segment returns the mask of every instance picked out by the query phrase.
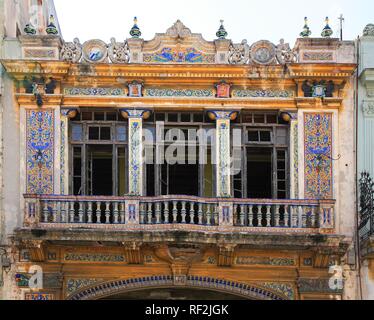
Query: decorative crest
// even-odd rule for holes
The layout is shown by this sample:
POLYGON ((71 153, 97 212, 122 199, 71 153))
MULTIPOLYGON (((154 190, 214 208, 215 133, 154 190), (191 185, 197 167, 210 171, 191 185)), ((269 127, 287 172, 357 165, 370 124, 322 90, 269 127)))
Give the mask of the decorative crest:
POLYGON ((108 53, 110 60, 114 63, 129 63, 130 58, 130 54, 129 49, 127 42, 121 43, 116 42, 116 38, 111 38, 111 42, 108 47, 108 53))
POLYGON ((246 64, 249 62, 250 58, 250 48, 248 44, 247 45, 247 40, 244 39, 240 44, 231 44, 229 50, 229 54, 228 59, 230 64, 246 64))
POLYGON ((36 30, 32 24, 30 23, 26 24, 26 25, 24 29, 24 32, 28 35, 34 35, 36 34, 36 30))
POLYGON ((134 24, 130 31, 130 36, 131 34, 132 38, 140 38, 141 34, 142 34, 137 24, 137 17, 134 17, 134 24))
POLYGON ((330 38, 333 33, 333 31, 329 25, 329 19, 327 16, 325 20, 326 24, 321 34, 322 37, 326 38, 330 38))
POLYGON ((167 35, 173 38, 186 38, 191 36, 191 30, 184 25, 180 20, 177 20, 173 25, 173 26, 168 29, 166 33, 166 35, 167 35))
POLYGON ((304 25, 303 30, 300 34, 301 37, 305 38, 309 37, 312 33, 308 25, 308 19, 306 16, 304 19, 305 24, 304 22, 304 25))
POLYGON ((223 24, 224 20, 220 20, 220 25, 219 29, 216 34, 216 35, 218 38, 219 39, 226 39, 226 38, 228 34, 226 30, 225 29, 223 24))
POLYGON ((46 33, 49 34, 53 35, 57 35, 58 33, 57 26, 56 28, 54 17, 53 15, 50 15, 49 19, 49 23, 46 29, 46 33))
POLYGON ((82 46, 78 38, 74 38, 73 42, 65 42, 62 48, 61 53, 61 58, 62 60, 71 62, 75 63, 79 62, 82 56, 82 46))

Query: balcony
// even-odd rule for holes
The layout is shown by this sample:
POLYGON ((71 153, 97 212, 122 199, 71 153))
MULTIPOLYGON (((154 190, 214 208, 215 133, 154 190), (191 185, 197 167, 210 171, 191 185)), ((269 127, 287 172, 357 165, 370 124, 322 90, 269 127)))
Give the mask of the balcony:
POLYGON ((188 231, 220 233, 272 233, 329 234, 334 233, 334 210, 335 200, 269 200, 247 199, 203 198, 184 196, 136 197, 62 196, 25 195, 25 211, 24 228, 56 230, 66 229, 73 230, 94 230, 98 229, 122 231, 145 231, 150 232, 173 231, 188 231))

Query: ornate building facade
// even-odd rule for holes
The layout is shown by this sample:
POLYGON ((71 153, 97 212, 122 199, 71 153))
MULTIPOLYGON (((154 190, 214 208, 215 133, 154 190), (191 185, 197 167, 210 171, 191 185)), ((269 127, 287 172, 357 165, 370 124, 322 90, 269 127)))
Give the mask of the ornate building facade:
POLYGON ((53 6, 45 1, 47 14, 44 27, 37 29, 30 24, 19 34, 5 37, 2 57, 4 90, 2 98, 4 155, 3 161, 2 233, 7 252, 2 255, 3 299, 113 299, 198 297, 287 300, 314 299, 357 299, 355 266, 349 258, 355 236, 355 163, 354 98, 356 59, 354 43, 333 38, 326 26, 322 38, 309 38, 307 25, 292 50, 282 39, 277 45, 265 40, 249 44, 245 40, 237 44, 230 41, 222 23, 214 41, 208 41, 178 21, 163 33, 157 33, 152 40, 143 40, 136 21, 125 42, 96 40, 64 42, 56 20, 50 17, 53 6), (35 273, 41 277, 35 286, 35 273))

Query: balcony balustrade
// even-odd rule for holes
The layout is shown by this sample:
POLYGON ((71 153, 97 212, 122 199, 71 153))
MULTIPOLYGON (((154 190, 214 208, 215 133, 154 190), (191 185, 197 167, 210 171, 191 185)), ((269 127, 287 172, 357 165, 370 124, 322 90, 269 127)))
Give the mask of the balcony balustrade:
POLYGON ((204 198, 180 196, 141 197, 59 196, 25 195, 25 212, 24 227, 47 228, 91 229, 100 228, 120 230, 143 230, 152 231, 173 229, 174 226, 186 230, 210 230, 219 232, 227 231, 283 231, 318 232, 324 229, 330 231, 334 229, 334 200, 268 200, 246 199, 204 198))

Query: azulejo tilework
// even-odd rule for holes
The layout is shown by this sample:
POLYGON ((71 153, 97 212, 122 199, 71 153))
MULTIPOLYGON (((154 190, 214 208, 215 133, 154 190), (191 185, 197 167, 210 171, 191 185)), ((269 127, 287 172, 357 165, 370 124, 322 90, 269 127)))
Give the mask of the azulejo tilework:
POLYGON ((304 139, 305 177, 305 198, 316 199, 331 199, 333 195, 332 166, 332 113, 304 113, 304 139))
POLYGON ((109 254, 103 254, 81 253, 66 253, 64 256, 64 261, 69 261, 76 262, 74 261, 89 262, 125 262, 126 260, 124 256, 125 255, 109 254))
MULTIPOLYGON (((209 289, 229 292, 241 296, 254 299, 273 300, 286 300, 289 298, 279 286, 270 288, 271 292, 265 288, 258 287, 255 285, 251 285, 238 282, 199 276, 190 275, 185 277, 185 281, 181 285, 188 287, 204 288, 209 289), (275 293, 276 290, 279 294, 275 293)), ((169 275, 162 275, 160 276, 153 276, 123 280, 117 280, 110 282, 95 285, 70 296, 69 300, 86 300, 98 298, 113 293, 123 292, 127 290, 133 290, 137 288, 164 287, 174 287, 176 282, 176 277, 169 275)))
POLYGON ((123 96, 126 94, 125 89, 121 88, 106 88, 102 87, 98 88, 86 87, 67 87, 69 88, 64 88, 64 95, 81 96, 123 96))
POLYGON ((264 257, 254 257, 244 256, 240 256, 236 258, 236 264, 239 265, 261 265, 282 266, 294 266, 297 264, 296 263, 295 259, 286 257, 284 258, 264 257))
POLYGON ((282 283, 266 282, 261 284, 260 285, 267 289, 269 289, 281 294, 288 298, 289 300, 293 300, 295 299, 295 295, 294 288, 291 284, 282 283))
POLYGON ((103 281, 103 279, 89 278, 87 279, 68 279, 66 283, 66 296, 68 296, 74 293, 79 290, 83 289, 83 288, 91 286, 99 282, 103 281))
POLYGON ((142 191, 141 183, 142 175, 142 141, 142 118, 129 118, 129 159, 130 173, 129 171, 130 180, 129 193, 132 195, 141 195, 142 191))
POLYGON ((152 88, 148 88, 144 90, 145 96, 154 97, 197 97, 201 98, 202 97, 214 97, 214 90, 212 89, 164 89, 152 88))
POLYGON ((262 89, 254 90, 246 89, 244 90, 234 89, 231 96, 239 98, 254 97, 275 98, 273 97, 280 98, 293 98, 295 94, 292 90, 282 90, 262 89))
POLYGON ((230 156, 229 152, 230 148, 230 119, 229 118, 225 119, 217 119, 217 134, 218 146, 217 150, 218 164, 217 178, 218 182, 217 189, 217 195, 220 197, 230 197, 230 156))
POLYGON ((205 54, 201 52, 194 48, 176 48, 164 47, 160 52, 152 53, 147 53, 143 54, 143 62, 150 63, 168 63, 172 62, 177 63, 215 63, 215 54, 205 54))
POLYGON ((26 192, 30 194, 54 194, 54 114, 53 110, 39 111, 27 110, 26 115, 27 123, 26 146, 27 144, 26 153, 27 170, 26 179, 26 192))
POLYGON ((25 300, 36 300, 43 301, 54 300, 54 295, 52 294, 47 293, 43 293, 37 292, 39 293, 25 293, 25 300))

